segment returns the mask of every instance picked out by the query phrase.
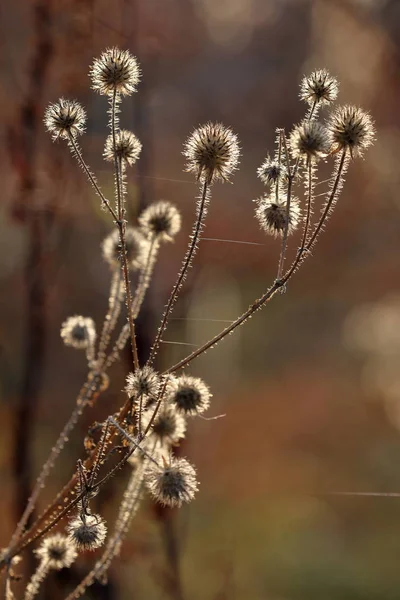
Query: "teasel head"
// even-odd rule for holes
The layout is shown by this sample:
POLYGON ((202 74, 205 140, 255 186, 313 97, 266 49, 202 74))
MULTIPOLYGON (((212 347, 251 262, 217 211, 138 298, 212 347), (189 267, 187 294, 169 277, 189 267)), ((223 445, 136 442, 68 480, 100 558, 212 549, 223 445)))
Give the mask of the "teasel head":
POLYGON ((210 404, 211 393, 208 387, 202 379, 185 375, 179 377, 173 378, 168 382, 166 394, 166 399, 175 407, 177 411, 188 416, 194 416, 202 413, 207 410, 210 404))
POLYGON ((78 550, 83 551, 87 550, 91 551, 103 545, 107 532, 107 528, 104 520, 99 515, 82 513, 70 521, 67 527, 70 540, 78 550))
POLYGON ((172 241, 181 228, 181 216, 177 208, 169 202, 165 201, 160 201, 150 205, 140 214, 138 219, 141 229, 146 237, 156 239, 160 241, 172 241))
POLYGON ((90 75, 92 82, 92 88, 99 93, 103 95, 112 96, 115 92, 123 96, 128 96, 135 92, 140 79, 140 69, 137 59, 128 51, 114 47, 108 49, 101 54, 100 58, 95 59, 90 69, 90 75))
POLYGON ((35 550, 35 554, 39 559, 47 564, 49 568, 57 570, 64 568, 69 568, 75 560, 77 556, 77 552, 75 546, 68 537, 59 533, 44 538, 39 548, 35 550))
POLYGON ((165 506, 174 507, 179 507, 184 503, 190 502, 194 497, 198 489, 198 484, 194 467, 185 458, 180 458, 170 457, 169 461, 162 465, 158 465, 151 462, 147 468, 145 474, 145 483, 148 489, 155 500, 165 506))
POLYGON ((116 132, 116 141, 115 154, 114 151, 113 135, 109 135, 106 141, 103 156, 106 161, 114 162, 115 155, 119 159, 126 165, 131 166, 136 163, 140 155, 142 148, 142 144, 134 134, 127 130, 120 130, 116 132))
POLYGON ((69 139, 71 137, 75 138, 79 135, 83 134, 85 130, 86 116, 85 110, 77 101, 60 98, 57 102, 49 105, 45 112, 44 119, 44 123, 47 130, 51 135, 53 140, 62 139, 69 139))
POLYGON ((289 214, 289 218, 287 220, 287 199, 286 194, 281 193, 277 200, 274 195, 269 196, 265 196, 257 200, 258 205, 256 211, 256 216, 262 229, 267 233, 276 236, 283 235, 287 224, 288 230, 288 234, 291 234, 298 226, 300 219, 300 206, 297 198, 293 197, 291 199, 289 214))
POLYGON ((274 184, 278 181, 284 183, 287 181, 288 175, 286 167, 282 164, 281 164, 276 160, 272 160, 268 155, 263 163, 257 170, 257 174, 260 179, 265 185, 274 184))
POLYGON ((186 141, 183 154, 187 159, 187 163, 186 170, 195 174, 198 180, 211 184, 217 180, 227 181, 234 170, 236 170, 239 162, 240 150, 237 137, 230 128, 226 127, 220 123, 213 123, 209 122, 197 128, 186 141))
POLYGON ((352 158, 362 155, 365 149, 374 143, 375 135, 375 129, 373 121, 369 114, 356 106, 346 105, 337 108, 330 117, 327 123, 327 129, 331 138, 332 146, 332 152, 347 151, 352 158))
MULTIPOLYGON (((127 227, 125 234, 125 242, 128 265, 132 270, 144 268, 148 252, 148 242, 139 229, 132 227, 127 227)), ((105 238, 102 244, 102 253, 105 260, 113 268, 121 266, 121 247, 119 231, 116 229, 105 238)))
POLYGON ((157 397, 160 389, 161 382, 159 374, 150 366, 147 365, 142 368, 136 369, 134 373, 129 373, 126 379, 126 383, 125 390, 129 397, 137 398, 142 397, 148 397, 152 398, 157 397))
POLYGON ((94 321, 89 317, 84 317, 80 315, 77 315, 67 318, 62 325, 60 334, 64 342, 67 346, 71 346, 78 349, 86 349, 93 346, 96 338, 96 330, 94 321))
MULTIPOLYGON (((184 418, 173 406, 163 402, 158 411, 155 417, 150 430, 151 435, 147 438, 156 442, 158 447, 169 447, 178 444, 180 440, 185 437, 186 427, 186 422, 184 418)), ((154 410, 150 408, 143 412, 142 417, 142 429, 146 430, 148 425, 151 421, 154 410)))
POLYGON ((330 138, 327 130, 323 125, 316 121, 304 121, 294 128, 290 136, 290 147, 295 158, 301 158, 307 160, 315 161, 327 155, 330 149, 330 138))
POLYGON ((327 70, 322 69, 314 71, 311 75, 303 77, 300 88, 300 98, 310 105, 327 105, 332 103, 338 97, 338 82, 335 78, 331 76, 327 70))

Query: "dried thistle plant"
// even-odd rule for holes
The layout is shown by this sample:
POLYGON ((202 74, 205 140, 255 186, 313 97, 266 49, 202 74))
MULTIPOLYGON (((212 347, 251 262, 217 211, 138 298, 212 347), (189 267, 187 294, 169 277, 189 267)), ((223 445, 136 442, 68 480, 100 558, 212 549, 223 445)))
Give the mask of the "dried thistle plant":
POLYGON ((310 253, 335 206, 350 162, 364 152, 373 141, 375 133, 371 117, 360 108, 349 106, 335 108, 322 123, 316 120, 320 111, 331 106, 338 94, 338 83, 326 70, 317 71, 302 80, 300 96, 309 108, 303 119, 289 135, 282 129, 276 130, 276 151, 274 157, 267 156, 257 172, 266 190, 256 202, 256 215, 263 232, 280 238, 280 251, 275 278, 262 295, 228 326, 190 354, 160 374, 154 366, 157 351, 167 329, 169 319, 198 246, 214 184, 230 180, 239 163, 240 150, 237 135, 220 123, 207 123, 194 130, 185 143, 183 153, 187 160, 186 170, 194 175, 200 186, 195 219, 185 256, 169 298, 147 363, 141 362, 136 343, 136 322, 150 284, 161 244, 173 241, 181 226, 181 217, 176 207, 164 200, 147 207, 138 218, 137 225, 128 225, 126 219, 126 169, 140 159, 141 144, 133 132, 120 129, 118 119, 122 98, 135 93, 140 80, 140 70, 137 60, 127 51, 112 47, 94 61, 90 70, 92 88, 109 99, 109 130, 102 156, 114 166, 115 193, 112 201, 106 197, 85 160, 77 139, 84 132, 86 113, 76 101, 61 99, 46 109, 44 124, 54 140, 65 141, 109 214, 112 230, 102 244, 102 253, 111 275, 108 308, 101 327, 97 329, 91 317, 72 316, 62 324, 61 337, 69 347, 86 350, 88 372, 72 413, 43 467, 27 505, 7 548, 0 554, 0 563, 6 570, 6 587, 8 598, 12 598, 13 570, 19 557, 38 543, 35 553, 41 562, 25 588, 25 599, 33 598, 50 570, 69 567, 83 551, 104 548, 92 568, 67 599, 80 598, 95 580, 102 580, 120 548, 146 488, 155 501, 168 506, 179 506, 193 499, 198 490, 197 473, 189 461, 175 456, 173 451, 184 437, 189 419, 201 414, 210 407, 211 391, 205 382, 181 370, 244 323, 285 287, 310 253), (28 526, 28 520, 58 456, 66 445, 71 432, 87 407, 93 406, 108 386, 110 368, 128 342, 131 346, 133 359, 132 370, 127 376, 119 410, 89 430, 84 443, 88 455, 79 461, 75 473, 42 514, 28 526), (121 467, 131 472, 113 527, 107 526, 102 516, 92 512, 91 502, 121 467), (315 193, 320 160, 333 163, 331 175, 318 214, 315 193), (298 250, 287 265, 287 236, 299 235, 298 250), (131 286, 131 272, 138 272, 136 289, 131 286), (67 529, 68 535, 51 531, 54 527, 67 529), (125 323, 119 327, 119 317, 124 311, 125 323))

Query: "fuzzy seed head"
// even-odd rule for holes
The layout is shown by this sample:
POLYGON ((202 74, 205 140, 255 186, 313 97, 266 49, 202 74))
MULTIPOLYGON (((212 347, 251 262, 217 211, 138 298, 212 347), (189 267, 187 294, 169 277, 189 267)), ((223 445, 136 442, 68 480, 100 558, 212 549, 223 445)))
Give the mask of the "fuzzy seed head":
POLYGON ((139 398, 140 397, 148 397, 152 398, 157 397, 161 383, 159 374, 151 367, 146 365, 142 368, 137 370, 133 373, 128 374, 126 381, 126 385, 125 389, 129 397, 139 398))
POLYGON ((169 380, 167 388, 167 400, 175 407, 177 411, 188 416, 194 416, 202 413, 207 410, 210 404, 211 393, 208 387, 202 379, 185 375, 169 380))
POLYGON ((57 102, 48 106, 45 112, 44 119, 45 126, 47 130, 51 135, 53 140, 61 139, 67 139, 71 136, 74 138, 84 133, 85 129, 86 115, 85 110, 77 101, 60 98, 57 102))
POLYGON ((139 65, 137 60, 129 51, 123 50, 114 47, 108 49, 101 54, 100 58, 94 60, 89 72, 92 82, 92 88, 100 94, 111 96, 115 92, 124 96, 128 96, 135 92, 141 75, 139 65))
POLYGON ((198 489, 198 483, 196 477, 196 472, 194 468, 186 459, 173 457, 167 465, 161 467, 151 463, 147 469, 145 475, 145 482, 154 499, 165 506, 174 507, 180 507, 183 503, 190 502, 193 498, 198 489))
MULTIPOLYGON (((116 148, 115 155, 124 163, 131 166, 138 160, 142 149, 142 144, 134 134, 127 130, 119 130, 116 134, 116 148)), ((109 135, 106 141, 103 156, 106 161, 114 162, 114 153, 113 136, 109 135)))
POLYGON ((287 179, 287 169, 277 161, 273 160, 268 156, 257 170, 257 175, 265 185, 273 184, 278 181, 285 182, 287 179))
POLYGON ((78 349, 85 349, 93 345, 96 337, 96 330, 94 320, 88 317, 84 317, 80 315, 77 315, 67 318, 62 325, 60 334, 64 342, 67 346, 71 346, 78 349))
POLYGON ((35 554, 41 561, 45 561, 51 569, 59 570, 63 568, 68 568, 75 560, 77 556, 77 552, 75 547, 67 536, 58 533, 44 539, 39 548, 35 550, 35 554))
POLYGON ((310 75, 303 78, 300 88, 300 98, 304 101, 311 105, 316 104, 330 104, 337 98, 338 92, 338 81, 333 77, 324 69, 315 71, 310 75))
POLYGON ((330 139, 326 128, 317 121, 304 121, 293 130, 290 136, 290 147, 295 158, 298 157, 315 161, 327 154, 330 148, 330 139))
POLYGON ((139 224, 146 237, 150 238, 154 237, 161 241, 172 241, 176 234, 180 231, 181 225, 181 215, 174 205, 166 201, 160 201, 147 207, 139 216, 139 224))
POLYGON ((327 124, 327 128, 330 135, 334 151, 348 150, 352 158, 353 157, 361 156, 366 148, 373 144, 375 137, 375 127, 370 115, 361 109, 355 106, 346 105, 338 108, 331 116, 327 124))
POLYGON ((288 234, 291 234, 298 226, 300 219, 300 208, 298 200, 292 196, 291 201, 288 221, 287 220, 286 211, 287 199, 285 194, 281 194, 277 202, 275 197, 265 196, 257 201, 258 205, 256 212, 256 216, 262 229, 268 234, 276 236, 283 235, 286 227, 286 223, 288 222, 288 234))
MULTIPOLYGON (((151 437, 158 442, 159 446, 165 446, 176 445, 179 441, 185 437, 186 427, 186 422, 183 416, 177 412, 173 406, 167 404, 163 404, 157 413, 151 428, 151 437)), ((146 428, 152 417, 154 410, 150 409, 144 412, 142 416, 142 424, 144 430, 146 428)))
POLYGON ((213 123, 209 122, 204 125, 197 128, 188 139, 185 145, 183 154, 187 159, 187 165, 186 170, 195 174, 198 180, 204 181, 210 184, 219 179, 224 181, 228 180, 233 171, 237 169, 240 154, 240 150, 237 137, 230 129, 219 123, 213 123))
POLYGON ((82 517, 78 516, 69 522, 67 529, 69 535, 69 539, 79 551, 84 551, 88 550, 92 551, 104 544, 107 532, 107 528, 103 519, 98 515, 82 515, 82 517))
MULTIPOLYGON (((128 264, 131 269, 141 269, 145 265, 149 247, 147 241, 138 228, 131 227, 127 227, 125 235, 126 248, 128 264)), ((102 244, 102 253, 105 260, 111 267, 115 268, 121 265, 121 252, 120 235, 118 230, 115 230, 105 238, 102 244)))

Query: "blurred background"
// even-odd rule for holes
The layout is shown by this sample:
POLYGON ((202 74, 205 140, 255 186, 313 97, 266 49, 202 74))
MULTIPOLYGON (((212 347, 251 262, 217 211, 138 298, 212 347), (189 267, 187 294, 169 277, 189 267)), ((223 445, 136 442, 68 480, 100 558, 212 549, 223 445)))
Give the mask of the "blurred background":
MULTIPOLYGON (((372 113, 379 133, 376 145, 352 165, 340 201, 313 254, 286 289, 239 331, 192 364, 189 373, 205 378, 215 396, 208 416, 227 415, 215 421, 193 420, 181 452, 197 465, 201 487, 195 502, 180 511, 162 511, 145 501, 106 585, 88 591, 85 598, 204 600, 390 600, 400 597, 400 497, 384 495, 400 491, 400 220, 398 159, 400 151, 400 1, 394 0, 20 0, 0 6, 1 75, 0 316, 0 547, 6 545, 40 466, 69 415, 87 371, 83 355, 63 345, 58 333, 63 320, 74 313, 92 316, 100 326, 106 309, 110 274, 100 255, 100 243, 112 225, 64 144, 52 144, 41 123, 45 106, 62 96, 76 98, 88 108, 89 124, 81 145, 104 190, 112 191, 112 173, 101 157, 106 134, 106 100, 89 90, 88 65, 106 46, 119 45, 137 55, 144 74, 137 94, 122 103, 122 126, 132 129, 143 143, 143 156, 128 176, 130 218, 152 201, 166 198, 182 210, 184 226, 175 244, 164 247, 139 325, 140 350, 145 358, 182 258, 193 219, 198 190, 191 176, 183 172, 182 143, 195 126, 208 120, 220 120, 238 133, 244 155, 232 185, 215 185, 205 236, 233 242, 203 240, 157 359, 160 368, 168 367, 213 335, 245 309, 275 278, 280 243, 262 234, 255 220, 253 199, 264 193, 255 171, 268 152, 273 153, 275 127, 290 128, 303 117, 305 107, 297 99, 301 76, 323 66, 340 80, 340 103, 356 103, 372 113)), ((118 408, 130 358, 128 351, 113 369, 111 386, 94 410, 86 411, 40 500, 43 508, 71 474, 88 426, 118 408)), ((62 572, 50 579, 43 598, 62 599, 94 560, 86 556, 72 574, 62 572)), ((127 476, 122 472, 98 499, 102 514, 111 523, 116 499, 127 476)))

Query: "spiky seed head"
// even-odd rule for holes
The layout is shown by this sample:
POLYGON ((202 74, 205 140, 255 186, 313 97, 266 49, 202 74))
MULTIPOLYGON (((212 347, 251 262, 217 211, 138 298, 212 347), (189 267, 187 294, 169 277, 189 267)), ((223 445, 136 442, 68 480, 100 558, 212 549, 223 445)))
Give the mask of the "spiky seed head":
POLYGON ((333 151, 349 150, 351 157, 361 156, 366 148, 373 144, 375 137, 375 129, 373 121, 369 114, 356 106, 347 105, 339 107, 331 116, 327 124, 327 129, 331 137, 333 151))
MULTIPOLYGON (((151 437, 161 446, 178 444, 177 443, 185 437, 186 427, 186 422, 183 416, 171 405, 164 403, 158 411, 151 427, 151 437)), ((142 415, 142 428, 146 429, 152 417, 154 410, 148 408, 142 415)))
POLYGON ((186 170, 195 174, 198 180, 204 181, 210 184, 219 179, 227 181, 232 173, 237 167, 239 161, 240 151, 237 137, 230 128, 226 127, 220 123, 213 123, 209 122, 195 129, 185 144, 183 153, 187 160, 186 170))
POLYGON ((124 96, 128 96, 135 92, 141 73, 137 59, 128 51, 114 47, 108 49, 101 54, 100 58, 95 59, 91 67, 89 72, 92 82, 92 88, 99 93, 103 95, 113 96, 114 91, 124 96))
POLYGON ((202 413, 207 410, 210 404, 211 393, 208 387, 202 379, 185 375, 179 376, 168 381, 166 398, 175 407, 177 411, 188 416, 194 416, 202 413))
POLYGON ((44 119, 44 123, 47 130, 51 135, 53 140, 61 139, 67 139, 71 136, 74 138, 84 133, 86 120, 86 114, 84 109, 77 101, 60 98, 57 102, 49 105, 45 112, 44 119))
POLYGON ((257 201, 258 205, 256 212, 256 216, 262 229, 267 233, 276 236, 283 235, 286 227, 286 223, 288 223, 288 234, 291 234, 297 227, 300 220, 300 207, 297 198, 293 197, 290 204, 289 217, 288 221, 286 213, 287 199, 285 194, 281 194, 277 200, 272 196, 265 196, 257 201))
POLYGON ((287 169, 283 165, 267 156, 263 163, 257 170, 257 174, 261 181, 266 185, 272 184, 278 181, 285 182, 287 179, 287 169))
POLYGON ((145 474, 145 482, 148 489, 154 498, 163 505, 171 507, 180 507, 183 503, 190 502, 193 498, 198 489, 198 484, 194 467, 185 459, 172 457, 167 465, 161 466, 150 463, 145 474))
POLYGON ((169 202, 165 201, 159 201, 148 206, 139 216, 139 224, 145 236, 149 238, 154 237, 161 241, 171 241, 180 230, 181 226, 181 217, 179 212, 175 206, 169 202))
POLYGON ((327 154, 330 148, 330 139, 327 130, 323 125, 316 121, 303 121, 301 124, 295 127, 290 136, 290 146, 294 156, 315 161, 327 154))
POLYGON ((337 98, 338 92, 338 83, 337 79, 331 76, 327 70, 322 69, 314 71, 311 75, 303 77, 300 88, 300 98, 304 101, 311 105, 316 104, 330 104, 337 98))
MULTIPOLYGON (((139 229, 132 227, 126 227, 125 240, 128 264, 131 269, 140 269, 144 267, 146 260, 149 248, 148 242, 139 229)), ((102 244, 102 250, 103 258, 114 268, 121 265, 121 250, 120 235, 118 230, 115 230, 105 238, 102 244)))
POLYGON ((98 515, 87 515, 83 514, 82 516, 79 515, 68 523, 67 529, 70 541, 74 544, 77 549, 83 551, 89 550, 92 551, 104 544, 107 532, 107 528, 104 520, 98 515))
MULTIPOLYGON (((142 144, 133 133, 127 130, 119 130, 116 134, 116 149, 115 153, 117 157, 127 165, 132 166, 139 158, 142 148, 142 144)), ((103 156, 105 160, 113 162, 114 160, 114 153, 113 136, 109 135, 106 141, 103 156)))
POLYGON ((129 373, 126 379, 126 385, 125 389, 129 397, 133 397, 136 398, 141 396, 148 397, 157 397, 161 383, 159 374, 150 366, 147 365, 142 368, 137 370, 133 373, 129 373))
POLYGON ((41 561, 45 561, 51 569, 59 570, 63 568, 69 568, 78 555, 75 547, 67 536, 57 533, 45 538, 42 542, 39 548, 35 550, 35 554, 41 561))
POLYGON ((66 319, 62 325, 60 334, 64 342, 67 346, 71 346, 78 349, 85 349, 93 345, 96 337, 96 330, 94 321, 89 317, 84 317, 80 315, 76 315, 66 319))

